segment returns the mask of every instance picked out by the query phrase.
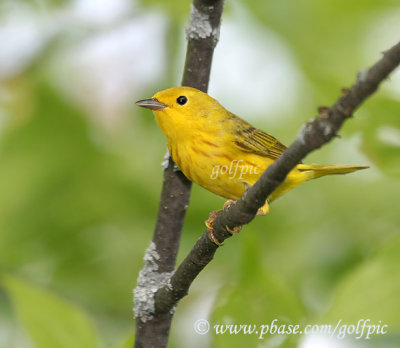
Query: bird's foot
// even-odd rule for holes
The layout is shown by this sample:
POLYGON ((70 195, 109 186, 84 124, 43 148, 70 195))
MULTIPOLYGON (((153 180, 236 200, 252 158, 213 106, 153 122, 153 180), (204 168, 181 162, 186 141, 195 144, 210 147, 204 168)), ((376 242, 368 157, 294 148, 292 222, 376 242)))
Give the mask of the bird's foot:
MULTIPOLYGON (((223 211, 221 210, 217 211, 214 211, 210 212, 209 218, 205 221, 205 225, 206 225, 209 238, 212 242, 218 246, 222 246, 223 244, 218 241, 213 232, 213 224, 218 215, 223 211)), ((231 234, 233 235, 239 233, 242 227, 243 226, 237 226, 232 229, 227 226, 225 226, 227 231, 231 234)), ((235 201, 233 200, 229 200, 224 203, 223 207, 224 209, 235 203, 235 201)))
POLYGON ((222 211, 220 210, 216 211, 214 211, 210 212, 209 217, 205 222, 205 226, 206 225, 209 238, 212 242, 218 246, 222 246, 223 244, 218 241, 213 232, 213 226, 212 226, 216 218, 222 211))

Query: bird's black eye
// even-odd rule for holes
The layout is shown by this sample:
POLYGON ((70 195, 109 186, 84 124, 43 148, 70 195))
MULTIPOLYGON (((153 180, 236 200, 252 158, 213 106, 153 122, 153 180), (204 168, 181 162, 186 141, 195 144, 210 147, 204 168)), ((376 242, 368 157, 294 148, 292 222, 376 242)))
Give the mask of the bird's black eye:
POLYGON ((177 99, 177 103, 180 105, 182 105, 186 104, 187 100, 187 97, 183 96, 179 96, 177 99))

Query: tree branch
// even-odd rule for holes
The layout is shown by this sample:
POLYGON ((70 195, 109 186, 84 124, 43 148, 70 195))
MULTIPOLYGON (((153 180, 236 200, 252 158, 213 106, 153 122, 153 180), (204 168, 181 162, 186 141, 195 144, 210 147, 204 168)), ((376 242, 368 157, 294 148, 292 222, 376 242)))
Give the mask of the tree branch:
MULTIPOLYGON (((136 334, 135 347, 166 347, 173 313, 170 309, 162 313, 156 312, 154 304, 154 293, 167 282, 174 270, 183 223, 190 196, 191 183, 177 168, 169 155, 167 155, 162 192, 159 207, 158 217, 152 242, 146 252, 145 259, 145 265, 139 275, 137 287, 134 291, 136 326, 136 334)), ((187 52, 182 85, 196 88, 207 92, 214 49, 218 41, 220 22, 223 9, 223 0, 194 0, 192 5, 190 22, 186 30, 188 42, 187 52)))
MULTIPOLYGON (((255 216, 259 208, 263 206, 267 198, 284 179, 289 172, 309 153, 327 143, 336 136, 344 121, 351 117, 355 109, 377 89, 379 85, 400 63, 400 42, 384 53, 383 57, 368 70, 364 70, 359 73, 355 84, 340 97, 332 107, 323 109, 318 117, 306 123, 298 134, 296 139, 291 145, 272 165, 268 167, 255 184, 246 191, 236 203, 225 208, 213 223, 215 237, 221 242, 232 236, 225 227, 233 228, 250 222, 255 216)), ((155 298, 156 313, 164 313, 169 311, 182 297, 186 295, 191 284, 204 267, 211 261, 219 246, 211 242, 206 231, 200 238, 187 256, 169 280, 168 284, 157 291, 155 298)))

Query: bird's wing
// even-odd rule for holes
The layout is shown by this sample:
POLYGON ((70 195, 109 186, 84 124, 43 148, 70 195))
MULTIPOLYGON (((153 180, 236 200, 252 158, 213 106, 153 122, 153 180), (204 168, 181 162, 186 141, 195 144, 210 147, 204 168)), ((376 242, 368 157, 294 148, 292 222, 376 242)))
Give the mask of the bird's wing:
POLYGON ((252 126, 246 122, 245 124, 238 129, 236 133, 237 135, 233 141, 236 146, 243 152, 254 153, 261 156, 268 157, 272 159, 276 159, 286 150, 286 146, 279 141, 275 138, 267 133, 252 126))

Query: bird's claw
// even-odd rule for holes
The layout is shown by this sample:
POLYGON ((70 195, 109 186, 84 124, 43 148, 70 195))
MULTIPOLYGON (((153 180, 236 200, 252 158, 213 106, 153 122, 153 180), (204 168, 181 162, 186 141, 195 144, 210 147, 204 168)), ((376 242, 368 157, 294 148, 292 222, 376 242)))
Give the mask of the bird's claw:
POLYGON ((237 226, 232 229, 230 228, 226 225, 225 228, 226 226, 227 231, 233 235, 239 233, 241 231, 242 227, 241 225, 239 226, 237 226))
POLYGON ((219 242, 217 238, 215 236, 213 232, 213 223, 218 215, 222 212, 220 211, 211 211, 209 217, 205 222, 205 224, 207 228, 208 236, 211 241, 218 246, 222 246, 224 244, 220 242, 219 242))
POLYGON ((224 203, 223 208, 224 210, 227 206, 228 207, 236 202, 237 201, 232 200, 228 200, 224 203))
MULTIPOLYGON (((220 211, 214 211, 210 212, 209 218, 205 221, 205 225, 206 225, 209 238, 212 242, 218 246, 222 246, 223 245, 215 236, 213 232, 213 224, 216 218, 222 211, 223 210, 218 210, 220 211)), ((239 233, 242 227, 243 226, 237 226, 233 228, 232 229, 227 226, 225 226, 226 230, 231 234, 233 235, 239 233)), ((235 201, 233 200, 229 200, 224 203, 223 208, 224 209, 235 203, 235 201)))

